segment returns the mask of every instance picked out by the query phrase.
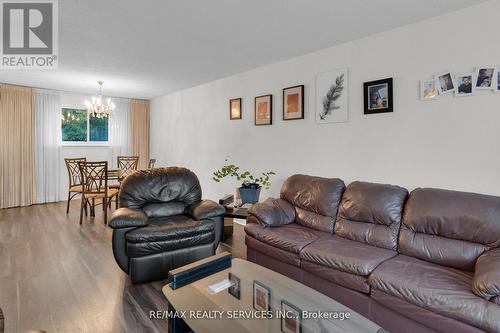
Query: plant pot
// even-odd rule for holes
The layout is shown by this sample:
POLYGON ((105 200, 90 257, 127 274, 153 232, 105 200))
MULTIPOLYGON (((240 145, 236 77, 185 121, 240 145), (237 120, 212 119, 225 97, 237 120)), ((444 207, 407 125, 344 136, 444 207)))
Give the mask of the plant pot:
POLYGON ((261 188, 260 186, 255 188, 247 187, 241 187, 239 188, 242 204, 248 203, 253 204, 258 203, 260 194, 261 188))

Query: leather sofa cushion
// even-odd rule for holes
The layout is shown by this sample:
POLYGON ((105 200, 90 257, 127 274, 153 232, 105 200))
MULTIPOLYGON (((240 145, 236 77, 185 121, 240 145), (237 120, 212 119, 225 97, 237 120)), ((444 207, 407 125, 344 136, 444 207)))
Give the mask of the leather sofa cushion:
POLYGON ((109 226, 114 229, 128 228, 135 227, 142 227, 148 224, 148 218, 142 210, 137 209, 123 208, 119 208, 112 213, 109 220, 109 226))
POLYGON ((334 225, 335 221, 335 217, 326 216, 304 209, 295 206, 296 216, 295 221, 299 224, 316 230, 330 233, 333 233, 334 225))
POLYGON ((301 264, 302 269, 317 276, 334 283, 347 288, 367 294, 370 292, 370 287, 365 276, 362 276, 355 274, 348 273, 325 266, 313 263, 306 261, 302 261, 301 264))
MULTIPOLYGON (((332 232, 333 224, 337 215, 338 207, 345 188, 345 184, 342 180, 335 178, 326 178, 303 175, 293 175, 285 181, 281 189, 280 197, 290 203, 294 206, 321 216, 329 217, 334 219, 325 219, 325 222, 318 226, 316 223, 308 224, 309 219, 297 219, 296 222, 313 228, 317 230, 332 232)), ((317 222, 319 218, 314 221, 317 222)))
POLYGON ((224 215, 226 211, 223 206, 211 200, 203 200, 191 205, 186 208, 186 214, 197 220, 210 219, 215 217, 219 217, 224 215))
POLYGON ((187 206, 199 202, 202 194, 198 178, 193 172, 185 168, 173 167, 159 168, 143 170, 139 170, 126 177, 122 183, 119 198, 120 207, 126 207, 140 209, 145 205, 149 203, 160 202, 182 202, 187 206))
POLYGON ((293 206, 287 201, 282 199, 268 198, 264 202, 255 204, 250 207, 248 211, 248 214, 255 217, 258 223, 264 226, 274 227, 292 223, 295 221, 295 210, 293 206))
POLYGON ((143 210, 148 217, 148 218, 161 217, 165 217, 183 214, 185 209, 185 204, 181 202, 163 202, 161 203, 153 203, 147 204, 143 206, 143 210))
MULTIPOLYGON (((448 333, 451 332, 484 333, 484 330, 470 325, 458 320, 453 319, 415 305, 408 302, 400 298, 388 294, 377 289, 371 289, 370 298, 381 304, 396 313, 419 323, 430 328, 434 332, 448 333)), ((405 332, 416 332, 409 330, 405 330, 405 332)))
POLYGON ((345 191, 340 204, 339 214, 335 227, 335 234, 341 237, 392 250, 396 250, 399 230, 404 205, 408 195, 408 191, 402 187, 390 185, 362 182, 357 181, 348 185, 345 191))
POLYGON ((495 303, 500 296, 500 249, 493 249, 486 252, 480 256, 476 263, 472 284, 472 290, 475 294, 488 300, 493 300, 495 303))
POLYGON ((326 234, 294 223, 275 228, 265 227, 254 223, 250 223, 245 226, 246 234, 266 244, 271 245, 286 251, 297 254, 307 245, 326 234))
POLYGON ((125 235, 126 241, 126 252, 129 257, 135 258, 153 254, 182 249, 212 243, 215 238, 215 226, 213 221, 207 220, 197 221, 185 216, 172 216, 172 217, 153 219, 148 226, 130 231, 125 235))
POLYGON ((300 259, 298 254, 289 252, 262 242, 246 234, 245 239, 245 243, 247 247, 252 249, 262 254, 279 260, 280 262, 289 264, 300 268, 300 259))
POLYGON ((202 220, 198 221, 182 215, 150 220, 149 224, 145 227, 132 230, 126 234, 125 239, 126 237, 127 242, 138 243, 142 243, 162 241, 173 240, 205 234, 213 233, 215 228, 213 221, 207 220, 202 220))
POLYGON ((473 294, 471 290, 472 278, 472 273, 435 264, 403 255, 399 255, 385 262, 375 269, 368 279, 371 288, 383 291, 388 294, 402 299, 410 303, 453 319, 459 320, 488 331, 500 332, 500 306, 486 300, 473 294))
POLYGON ((474 266, 477 259, 482 253, 492 247, 498 247, 500 243, 500 197, 437 189, 416 189, 411 193, 406 205, 399 238, 398 252, 442 265, 470 271, 474 271, 474 266))
MULTIPOLYGON (((213 242, 215 238, 215 234, 213 233, 205 233, 181 238, 150 242, 138 243, 127 242, 127 246, 126 251, 129 258, 136 258, 156 254, 161 254, 166 255, 167 252, 172 251, 177 251, 186 248, 192 248, 201 245, 209 244, 213 242)), ((186 249, 187 253, 189 253, 191 249, 186 249)))
POLYGON ((385 261, 393 257, 397 254, 395 251, 379 248, 359 242, 345 239, 335 235, 331 235, 320 239, 311 243, 302 250, 299 255, 302 260, 311 262, 344 272, 364 276, 368 275, 379 265, 385 261))

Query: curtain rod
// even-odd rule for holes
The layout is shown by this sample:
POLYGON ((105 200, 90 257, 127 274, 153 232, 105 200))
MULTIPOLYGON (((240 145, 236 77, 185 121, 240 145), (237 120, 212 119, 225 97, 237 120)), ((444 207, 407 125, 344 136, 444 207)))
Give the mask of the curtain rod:
MULTIPOLYGON (((63 90, 46 88, 30 86, 19 84, 13 84, 4 82, 0 82, 0 85, 11 85, 28 88, 44 90, 50 90, 58 92, 67 93, 78 94, 87 95, 86 93, 83 93, 72 91, 63 90)), ((150 101, 149 99, 136 98, 126 97, 122 97, 106 95, 106 97, 112 98, 123 99, 135 100, 150 101)), ((93 94, 88 94, 88 95, 92 95, 93 94)))

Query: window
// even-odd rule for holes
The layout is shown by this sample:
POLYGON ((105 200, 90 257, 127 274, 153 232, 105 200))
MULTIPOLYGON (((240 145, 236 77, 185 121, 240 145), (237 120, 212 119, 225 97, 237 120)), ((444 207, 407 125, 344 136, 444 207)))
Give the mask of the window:
POLYGON ((108 118, 89 117, 85 109, 73 108, 61 108, 61 120, 62 141, 65 143, 107 143, 109 135, 108 132, 108 118))

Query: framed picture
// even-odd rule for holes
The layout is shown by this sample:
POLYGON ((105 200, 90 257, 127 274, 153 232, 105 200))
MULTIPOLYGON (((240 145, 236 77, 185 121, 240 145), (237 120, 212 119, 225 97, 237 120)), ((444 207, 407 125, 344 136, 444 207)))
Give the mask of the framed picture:
POLYGON ((229 294, 231 294, 231 295, 239 300, 240 298, 240 286, 241 286, 240 282, 240 278, 231 273, 229 273, 228 277, 230 281, 234 282, 234 284, 230 287, 228 289, 229 294))
POLYGON ((380 113, 393 112, 393 80, 394 79, 390 78, 374 81, 364 83, 364 114, 375 114, 380 113))
POLYGON ((348 68, 343 68, 324 73, 316 74, 316 97, 315 116, 317 124, 348 122, 348 89, 349 85, 348 78, 348 68))
POLYGON ((499 93, 500 93, 500 68, 497 68, 496 72, 496 76, 497 80, 496 83, 496 87, 495 91, 499 93))
POLYGON ((302 333, 302 314, 301 316, 302 311, 293 305, 283 300, 281 302, 281 310, 283 314, 281 321, 281 331, 284 333, 302 333))
POLYGON ((241 107, 242 105, 242 99, 240 98, 236 98, 234 99, 230 99, 229 104, 229 108, 230 120, 237 120, 242 119, 241 107))
POLYGON ((438 91, 440 95, 450 93, 455 91, 455 86, 453 80, 453 76, 451 72, 446 72, 436 76, 438 91))
POLYGON ((270 301, 271 293, 270 289, 259 282, 257 281, 253 281, 253 307, 255 310, 262 311, 270 311, 271 307, 270 306, 270 301))
POLYGON ((490 90, 495 89, 494 83, 495 84, 496 82, 495 77, 496 71, 494 66, 478 66, 480 67, 476 67, 476 80, 475 85, 476 89, 481 90, 490 90))
POLYGON ((287 120, 304 119, 304 85, 294 86, 283 89, 283 120, 287 120))
POLYGON ((260 125, 272 125, 272 95, 264 95, 262 96, 255 97, 255 125, 259 126, 260 125))
POLYGON ((437 99, 438 95, 436 80, 432 79, 433 80, 422 80, 420 83, 420 99, 424 101, 434 100, 437 99))
POLYGON ((455 91, 456 96, 471 96, 475 94, 476 88, 475 90, 474 79, 474 74, 462 74, 456 76, 456 93, 455 91))

